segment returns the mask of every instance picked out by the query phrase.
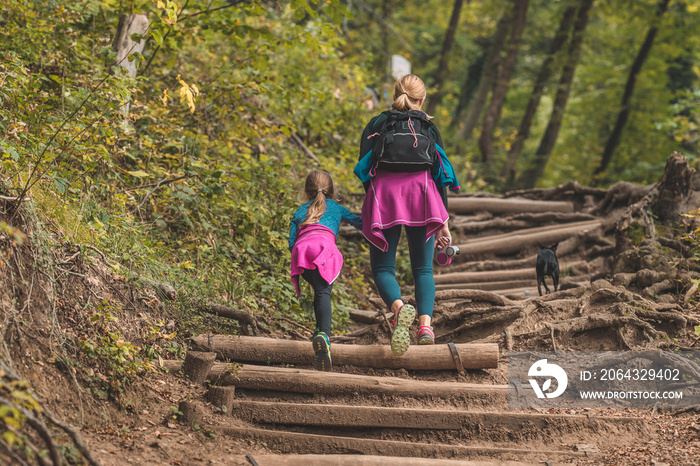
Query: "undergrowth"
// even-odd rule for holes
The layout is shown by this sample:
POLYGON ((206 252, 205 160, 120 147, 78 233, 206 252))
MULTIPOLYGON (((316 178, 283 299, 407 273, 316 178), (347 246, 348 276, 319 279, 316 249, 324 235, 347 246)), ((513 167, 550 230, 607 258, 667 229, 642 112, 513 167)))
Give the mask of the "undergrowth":
MULTIPOLYGON (((312 328, 311 289, 297 299, 289 276, 290 256, 287 246, 289 220, 300 203, 297 195, 308 169, 327 169, 345 192, 361 192, 361 185, 353 178, 356 138, 369 116, 362 103, 363 77, 359 67, 341 56, 342 41, 335 28, 345 6, 333 1, 308 11, 304 1, 285 5, 249 2, 189 21, 177 21, 183 11, 173 2, 130 1, 132 9, 150 14, 150 30, 142 37, 131 37, 154 44, 148 63, 140 53, 128 56, 139 63, 139 77, 131 78, 116 63, 111 44, 121 13, 121 2, 71 0, 64 2, 28 2, 9 0, 0 19, 0 119, 0 274, 10 286, 0 292, 5 327, 2 360, 25 359, 26 354, 12 352, 18 342, 29 337, 69 382, 98 399, 111 400, 126 408, 125 393, 142 375, 160 368, 159 360, 183 358, 188 337, 205 332, 235 334, 239 325, 197 311, 202 303, 225 304, 253 315, 267 333, 282 332, 277 318, 286 317, 312 328), (176 300, 167 301, 142 284, 144 279, 173 286, 177 293, 176 300), (60 24, 37 19, 61 17, 60 24)), ((348 311, 368 295, 366 245, 340 240, 347 266, 334 290, 334 332, 341 333, 348 323, 348 311)), ((0 421, 19 432, 25 427, 15 411, 4 409, 0 421)), ((23 458, 47 452, 27 451, 13 437, 9 452, 23 458)), ((207 9, 207 2, 193 0, 188 7, 207 9)), ((344 203, 358 213, 359 204, 344 203)))

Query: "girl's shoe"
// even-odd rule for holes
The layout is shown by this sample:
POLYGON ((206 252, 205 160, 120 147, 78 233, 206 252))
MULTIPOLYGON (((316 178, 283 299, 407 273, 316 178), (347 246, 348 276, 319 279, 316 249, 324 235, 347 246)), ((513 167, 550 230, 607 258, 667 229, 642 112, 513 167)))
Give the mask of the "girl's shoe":
POLYGON ((435 342, 435 336, 432 327, 424 325, 419 326, 419 330, 417 335, 418 339, 418 345, 433 345, 435 342))
POLYGON ((409 328, 415 319, 416 311, 412 305, 404 304, 398 311, 394 319, 394 329, 391 341, 391 347, 392 353, 396 356, 401 356, 405 354, 410 345, 410 341, 409 328))
POLYGON ((325 333, 317 330, 314 335, 312 343, 315 354, 314 369, 321 371, 331 371, 332 365, 330 346, 330 339, 325 333))

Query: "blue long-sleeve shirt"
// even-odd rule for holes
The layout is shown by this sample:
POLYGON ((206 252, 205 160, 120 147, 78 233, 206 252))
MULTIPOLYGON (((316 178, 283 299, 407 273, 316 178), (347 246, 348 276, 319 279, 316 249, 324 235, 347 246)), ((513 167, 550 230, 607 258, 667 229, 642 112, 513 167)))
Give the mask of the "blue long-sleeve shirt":
MULTIPOLYGON (((317 223, 327 227, 335 234, 336 238, 339 232, 340 222, 345 221, 357 229, 361 231, 362 224, 360 216, 354 214, 344 207, 329 199, 326 199, 326 210, 317 223)), ((310 200, 297 209, 290 223, 289 250, 291 250, 296 242, 298 230, 302 223, 306 218, 309 207, 312 201, 310 200)))

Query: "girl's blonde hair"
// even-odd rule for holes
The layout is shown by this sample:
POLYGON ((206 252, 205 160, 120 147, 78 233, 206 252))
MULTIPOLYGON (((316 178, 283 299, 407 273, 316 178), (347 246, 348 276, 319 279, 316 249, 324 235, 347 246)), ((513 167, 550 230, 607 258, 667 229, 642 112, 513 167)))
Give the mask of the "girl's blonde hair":
POLYGON ((304 225, 317 223, 325 212, 326 208, 325 199, 334 199, 335 195, 333 180, 328 172, 318 170, 312 170, 309 174, 306 179, 304 191, 309 200, 314 199, 308 209, 306 219, 301 223, 304 225))
POLYGON ((412 110, 421 110, 421 104, 426 95, 426 89, 422 80, 418 77, 411 74, 407 74, 402 77, 396 82, 393 97, 392 109, 404 112, 412 110))

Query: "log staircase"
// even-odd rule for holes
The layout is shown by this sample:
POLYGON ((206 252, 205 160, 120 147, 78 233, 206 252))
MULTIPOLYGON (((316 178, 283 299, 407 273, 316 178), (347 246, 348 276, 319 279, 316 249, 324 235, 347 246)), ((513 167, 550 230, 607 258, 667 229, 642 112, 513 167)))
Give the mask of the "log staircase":
MULTIPOLYGON (((187 355, 200 360, 199 373, 185 374, 217 387, 235 387, 235 397, 226 402, 224 434, 264 444, 283 455, 247 455, 248 464, 271 465, 351 464, 356 465, 452 465, 592 463, 601 449, 649 439, 653 436, 640 418, 600 415, 591 411, 509 410, 506 384, 470 383, 464 373, 480 375, 475 379, 488 380, 488 370, 506 361, 497 343, 445 344, 455 335, 469 328, 464 316, 474 312, 469 303, 478 301, 486 306, 477 310, 482 317, 509 322, 524 313, 508 305, 536 295, 535 260, 539 242, 548 245, 558 241, 562 290, 585 286, 615 244, 606 234, 606 221, 592 214, 592 206, 606 195, 601 189, 583 192, 572 184, 569 198, 588 196, 587 202, 485 197, 451 198, 452 234, 462 252, 450 266, 436 270, 438 297, 437 318, 452 325, 435 328, 444 333, 433 348, 412 346, 402 359, 391 356, 388 347, 334 343, 332 349, 334 368, 330 374, 310 370, 313 355, 309 342, 214 335, 203 335, 192 339, 196 349, 218 359, 187 355)), ((357 311, 353 317, 366 326, 354 334, 380 329, 387 317, 376 311, 357 311)), ((214 417, 211 405, 198 400, 196 410, 214 417)), ((169 371, 182 374, 183 363, 166 360, 169 371)), ((560 198, 567 199, 567 190, 559 191, 560 198)))

